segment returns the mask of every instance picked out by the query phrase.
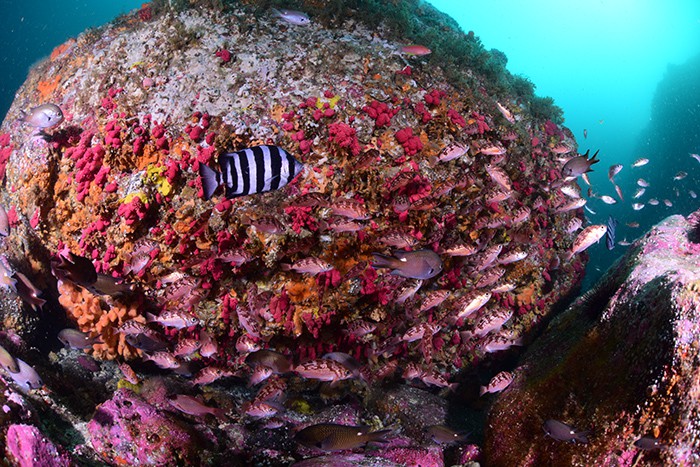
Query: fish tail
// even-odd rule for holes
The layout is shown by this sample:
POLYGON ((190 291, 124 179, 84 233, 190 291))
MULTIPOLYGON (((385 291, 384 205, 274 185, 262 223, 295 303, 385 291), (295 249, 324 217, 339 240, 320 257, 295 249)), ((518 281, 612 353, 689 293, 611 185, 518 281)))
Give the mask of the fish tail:
POLYGON ((220 184, 220 178, 221 174, 217 171, 206 165, 207 164, 200 163, 199 166, 200 177, 205 200, 210 200, 216 190, 220 184))
POLYGON ((396 259, 392 257, 377 253, 373 253, 373 257, 374 259, 371 265, 374 268, 394 268, 394 266, 396 259))
POLYGON ((486 387, 484 386, 480 386, 480 390, 479 393, 480 397, 487 393, 488 392, 486 387))

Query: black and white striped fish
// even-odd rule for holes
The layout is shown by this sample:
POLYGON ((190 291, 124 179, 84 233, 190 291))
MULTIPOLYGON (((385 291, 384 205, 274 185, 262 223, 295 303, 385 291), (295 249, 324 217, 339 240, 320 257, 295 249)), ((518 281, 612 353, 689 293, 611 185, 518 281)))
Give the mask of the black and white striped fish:
POLYGON ((200 176, 205 199, 210 199, 220 184, 225 184, 225 198, 231 198, 278 189, 286 185, 305 167, 290 154, 280 147, 268 145, 261 145, 230 153, 219 154, 218 162, 221 173, 204 164, 200 164, 200 176))

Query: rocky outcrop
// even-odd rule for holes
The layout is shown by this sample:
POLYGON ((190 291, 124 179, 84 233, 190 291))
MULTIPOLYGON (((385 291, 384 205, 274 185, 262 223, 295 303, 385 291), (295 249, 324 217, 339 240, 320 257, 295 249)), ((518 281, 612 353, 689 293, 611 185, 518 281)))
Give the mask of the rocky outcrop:
MULTIPOLYGON (((312 419, 332 397, 341 411, 371 391, 411 383, 429 395, 436 413, 422 414, 401 389, 383 404, 353 406, 355 424, 395 425, 400 439, 386 450, 389 461, 403 463, 442 462, 442 448, 422 438, 424 425, 444 419, 440 391, 457 390, 460 372, 473 372, 484 362, 497 365, 506 348, 527 341, 556 303, 577 290, 587 255, 567 256, 576 232, 567 226, 583 212, 554 183, 561 178, 558 156, 576 151, 576 143, 550 100, 534 97, 532 84, 507 72, 502 54, 486 52, 473 33, 465 34, 426 3, 413 1, 295 2, 305 13, 274 14, 267 1, 190 1, 156 2, 60 45, 30 72, 0 130, 0 202, 5 208, 11 233, 2 241, 0 280, 8 284, 22 272, 29 279, 6 291, 15 306, 1 306, 3 322, 28 344, 15 352, 36 368, 48 387, 62 394, 46 392, 49 419, 60 409, 72 426, 87 421, 93 452, 82 457, 135 464, 214 463, 234 452, 237 461, 285 465, 317 453, 298 449, 292 437, 304 417, 312 419), (204 191, 200 176, 206 166, 232 174, 234 170, 219 161, 220 155, 259 145, 282 147, 305 168, 283 188, 228 199, 225 190, 204 191), (284 407, 261 399, 249 404, 257 391, 244 386, 252 374, 245 357, 256 348, 275 350, 289 360, 277 382, 289 399, 284 407), (203 396, 237 421, 222 425, 205 417, 173 419, 165 396, 178 392, 203 396), (57 334, 62 327, 78 328, 96 341, 86 350, 102 364, 57 351, 57 334), (165 375, 160 404, 144 402, 124 388, 143 394, 155 374, 165 375), (397 249, 416 259, 392 263, 402 274, 370 265, 379 254, 394 255, 397 249), (215 445, 211 459, 197 459, 191 436, 204 433, 215 445), (317 360, 328 352, 345 352, 358 361, 352 370, 317 360), (65 120, 57 126, 43 120, 58 107, 65 120), (317 380, 343 379, 319 392, 317 380), (21 311, 16 294, 27 304, 21 311)), ((267 175, 259 157, 260 178, 240 180, 246 190, 283 179, 282 168, 270 162, 267 175)), ((479 452, 472 446, 454 457, 472 460, 479 452)))
POLYGON ((578 465, 695 465, 699 462, 698 421, 700 312, 700 240, 697 235, 700 210, 687 220, 681 216, 669 217, 636 242, 595 287, 553 320, 542 336, 534 342, 525 355, 515 380, 491 408, 484 447, 488 464, 497 466, 578 465), (545 436, 542 426, 547 419, 555 419, 581 430, 589 430, 587 445, 566 443, 545 436), (642 437, 657 438, 663 449, 642 450, 633 445, 642 437))

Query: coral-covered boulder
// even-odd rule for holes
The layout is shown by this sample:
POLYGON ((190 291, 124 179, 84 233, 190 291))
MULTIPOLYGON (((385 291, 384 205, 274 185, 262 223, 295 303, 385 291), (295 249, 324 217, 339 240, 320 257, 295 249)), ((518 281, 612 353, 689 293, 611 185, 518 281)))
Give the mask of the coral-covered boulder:
POLYGON ((31 425, 17 424, 13 424, 8 427, 5 442, 5 453, 9 462, 13 465, 21 467, 41 466, 52 467, 67 467, 73 465, 72 459, 62 448, 58 447, 50 440, 36 427, 31 425))
POLYGON ((350 353, 365 366, 370 379, 397 359, 418 364, 418 373, 438 373, 447 380, 493 351, 526 336, 560 298, 574 289, 582 273, 586 255, 562 260, 574 237, 564 226, 581 211, 565 209, 567 197, 549 185, 561 176, 555 155, 575 150, 572 133, 554 123, 559 114, 539 101, 525 81, 514 77, 489 56, 474 36, 443 27, 451 22, 425 5, 418 9, 388 1, 356 10, 340 6, 327 11, 311 0, 304 4, 313 21, 304 28, 249 5, 263 2, 239 2, 220 11, 211 6, 171 10, 163 1, 68 42, 31 70, 2 127, 0 148, 5 156, 2 201, 13 230, 5 245, 12 265, 24 270, 64 307, 68 324, 102 339, 89 350, 99 359, 140 359, 140 350, 197 336, 192 329, 165 333, 157 324, 144 331, 146 312, 177 311, 205 328, 219 342, 219 353, 200 358, 202 364, 241 361, 232 343, 243 335, 289 355, 297 364, 335 350, 350 353), (411 263, 421 268, 421 254, 432 254, 434 263, 429 270, 396 273, 370 266, 379 254, 392 255, 396 249, 422 251, 411 263), (46 101, 59 106, 66 120, 55 127, 34 128, 18 119, 22 110, 40 114, 46 101), (219 156, 258 145, 283 148, 305 167, 298 176, 260 151, 219 156), (402 57, 401 21, 433 50, 436 58, 402 57), (71 253, 91 260, 99 275, 86 283, 63 269, 72 265, 71 253), (492 315, 509 316, 497 337, 474 329, 479 319, 490 320, 492 315), (393 26, 381 40, 374 29, 379 13, 393 26), (223 174, 202 188, 205 165, 223 174), (474 306, 474 294, 486 298, 481 307, 474 306), (217 181, 228 180, 226 189, 215 190, 217 181), (228 200, 233 193, 252 193, 228 200))
POLYGON ((186 429, 169 416, 147 403, 127 389, 118 389, 112 398, 99 406, 87 427, 91 443, 96 452, 106 461, 113 464, 140 466, 172 465, 176 464, 199 465, 203 462, 199 457, 199 450, 204 446, 198 446, 198 439, 191 431, 186 429))
POLYGON ((486 434, 485 453, 489 465, 537 466, 542 465, 696 465, 699 461, 698 434, 700 430, 697 414, 700 409, 700 354, 698 344, 700 333, 700 210, 687 219, 677 215, 667 218, 634 244, 593 288, 552 321, 544 334, 528 350, 515 381, 498 399, 490 411, 486 434), (561 421, 580 431, 587 431, 588 445, 572 444, 544 436, 543 423, 551 419, 561 421), (641 439, 638 444, 651 449, 641 450, 633 444, 641 439))

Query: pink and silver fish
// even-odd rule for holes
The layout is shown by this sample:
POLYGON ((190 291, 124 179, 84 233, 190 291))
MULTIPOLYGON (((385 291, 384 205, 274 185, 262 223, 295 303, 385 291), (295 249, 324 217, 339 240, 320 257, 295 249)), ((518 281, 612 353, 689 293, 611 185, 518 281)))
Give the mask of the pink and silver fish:
POLYGON ((333 269, 333 266, 329 263, 319 258, 313 256, 298 260, 293 265, 282 265, 282 270, 291 270, 305 274, 315 275, 329 271, 333 269))
POLYGON ((565 227, 567 233, 572 233, 576 231, 582 227, 582 219, 577 217, 573 217, 566 225, 566 229, 565 227))
POLYGON ((486 386, 480 386, 480 397, 487 393, 495 393, 500 392, 507 388, 512 382, 514 378, 513 373, 506 371, 501 371, 492 378, 486 386))
POLYGON ((418 242, 416 238, 408 232, 401 230, 392 230, 382 234, 377 240, 382 243, 386 245, 391 246, 402 249, 411 247, 415 246, 418 242))
POLYGON ((555 209, 555 213, 562 213, 578 209, 582 207, 587 203, 586 199, 581 198, 575 199, 560 206, 555 209))
POLYGON ((638 186, 646 188, 650 186, 650 184, 645 180, 641 178, 636 181, 638 186))
POLYGON ((181 329, 186 328, 200 324, 199 319, 187 313, 179 311, 163 311, 157 317, 147 312, 147 322, 155 322, 160 324, 165 327, 171 327, 177 329, 181 329))
POLYGON ((502 188, 506 191, 510 191, 512 188, 512 183, 509 177, 504 170, 499 167, 487 164, 485 169, 489 176, 502 188))
POLYGON ((613 184, 614 182, 614 177, 622 170, 623 166, 620 164, 617 164, 610 166, 608 174, 609 179, 613 184))
POLYGON ((180 363, 177 359, 172 353, 164 351, 158 351, 151 354, 144 354, 144 360, 151 361, 156 364, 159 368, 166 369, 172 369, 180 367, 180 363))
POLYGON ((483 337, 493 331, 500 329, 513 315, 513 310, 500 308, 496 310, 488 312, 482 316, 475 322, 473 330, 474 334, 479 337, 483 337))
POLYGON ((495 262, 502 250, 504 244, 498 244, 488 248, 478 255, 474 257, 474 269, 477 273, 489 267, 495 262))
POLYGON ((470 256, 476 253, 477 249, 474 245, 468 244, 462 241, 459 241, 451 245, 440 250, 440 254, 455 257, 461 257, 470 256))
POLYGON ((427 311, 441 304, 446 300, 450 293, 449 290, 443 290, 437 290, 428 292, 424 295, 423 300, 419 309, 418 308, 418 313, 422 313, 427 311))
POLYGON ((570 250, 567 254, 567 259, 570 259, 574 255, 583 251, 600 240, 607 232, 607 225, 592 225, 587 227, 580 233, 574 241, 570 250))
POLYGON ((510 264, 527 258, 528 253, 518 249, 516 249, 503 254, 498 258, 498 263, 502 265, 510 264))
POLYGON ((400 285, 397 289, 394 296, 395 296, 394 301, 397 303, 401 304, 405 302, 410 298, 414 296, 415 294, 420 288, 423 282, 422 280, 407 280, 400 285))
POLYGON ((350 199, 340 199, 333 202, 330 206, 330 208, 333 214, 355 220, 365 220, 371 218, 370 214, 363 203, 350 199))
POLYGON ((487 353, 492 353, 503 350, 506 350, 513 346, 523 346, 522 338, 516 338, 508 337, 498 334, 490 334, 479 344, 482 350, 487 353))
POLYGON ((649 163, 649 159, 645 158, 641 158, 632 163, 632 167, 640 167, 645 165, 649 163))
POLYGON ((352 373, 343 365, 333 360, 325 359, 317 359, 297 365, 292 369, 295 373, 305 378, 333 382, 348 379, 353 377, 352 373))
POLYGON ((210 414, 222 420, 226 418, 226 414, 223 409, 210 407, 205 405, 198 399, 192 396, 181 394, 168 396, 168 401, 171 406, 184 413, 197 417, 201 417, 205 415, 210 414))
POLYGON ((51 103, 43 104, 33 108, 26 114, 22 112, 19 120, 30 125, 30 126, 41 129, 47 129, 59 125, 64 119, 63 113, 59 106, 51 103))
POLYGON ((409 342, 414 342, 424 338, 424 336, 431 336, 435 334, 441 330, 440 326, 432 323, 421 323, 410 328, 405 332, 401 339, 402 341, 409 342))
POLYGON ((432 159, 431 161, 433 165, 439 162, 445 162, 453 160, 466 155, 469 150, 469 145, 455 142, 447 145, 441 151, 438 156, 432 159))
POLYGON ((492 296, 491 292, 474 290, 461 297, 454 305, 457 311, 456 319, 467 318, 479 310, 490 300, 492 296))

